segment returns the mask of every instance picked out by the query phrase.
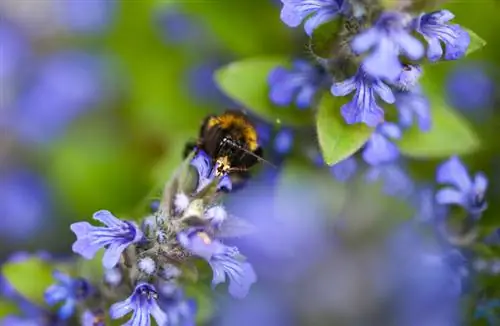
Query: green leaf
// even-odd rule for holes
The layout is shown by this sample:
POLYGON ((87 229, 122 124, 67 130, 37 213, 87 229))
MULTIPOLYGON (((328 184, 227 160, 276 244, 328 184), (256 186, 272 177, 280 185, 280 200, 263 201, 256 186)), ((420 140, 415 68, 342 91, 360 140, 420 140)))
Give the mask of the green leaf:
POLYGON ((431 103, 432 129, 427 132, 423 132, 415 125, 404 133, 402 139, 398 142, 400 150, 403 154, 411 157, 424 158, 445 158, 451 155, 461 155, 473 153, 479 149, 480 145, 480 140, 468 123, 460 114, 448 106, 440 95, 428 93, 427 94, 431 103))
POLYGON ((19 310, 15 303, 12 302, 4 299, 0 299, 0 320, 9 315, 14 315, 18 313, 20 311, 19 310))
POLYGON ((275 57, 257 57, 235 62, 219 69, 215 74, 215 79, 222 90, 229 96, 264 119, 272 123, 282 123, 286 125, 298 126, 311 125, 313 122, 313 115, 311 110, 300 110, 294 107, 280 107, 273 105, 269 99, 269 88, 267 82, 268 76, 272 69, 278 66, 287 66, 287 60, 275 57))
POLYGON ((480 49, 485 46, 488 43, 478 35, 471 30, 467 28, 463 29, 468 32, 470 37, 470 43, 468 48, 466 52, 466 56, 480 49))
POLYGON ((319 143, 325 162, 331 166, 345 159, 357 151, 360 147, 364 145, 374 130, 364 124, 354 124, 350 125, 346 124, 343 118, 340 114, 340 107, 347 100, 344 98, 337 98, 327 93, 321 101, 317 118, 317 131, 319 143))
POLYGON ((7 263, 2 266, 2 274, 6 279, 22 296, 36 304, 42 304, 44 292, 54 281, 52 275, 53 267, 45 261, 33 257, 21 262, 7 263))
POLYGON ((310 40, 310 50, 317 56, 324 58, 331 58, 333 54, 336 39, 338 35, 339 30, 343 22, 339 19, 336 19, 327 23, 323 24, 314 30, 313 34, 310 40))
POLYGON ((195 300, 197 307, 196 324, 204 324, 208 322, 212 317, 214 312, 213 299, 213 291, 207 286, 198 282, 193 284, 186 284, 185 286, 186 296, 195 300))

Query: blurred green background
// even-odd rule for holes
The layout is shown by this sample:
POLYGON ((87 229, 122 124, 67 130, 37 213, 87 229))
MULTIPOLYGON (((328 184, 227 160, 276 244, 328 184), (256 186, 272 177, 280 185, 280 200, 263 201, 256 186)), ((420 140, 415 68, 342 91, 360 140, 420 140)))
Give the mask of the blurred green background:
MULTIPOLYGON (((17 0, 3 0, 0 4, 2 63, 14 62, 1 77, 0 124, 2 131, 0 142, 0 217, 1 223, 0 257, 4 258, 13 251, 42 249, 59 254, 68 254, 75 237, 68 228, 72 222, 89 219, 94 211, 107 209, 122 217, 139 218, 148 212, 143 200, 150 191, 167 179, 172 169, 180 162, 185 141, 196 137, 200 122, 206 114, 220 111, 233 104, 218 91, 211 78, 211 73, 215 68, 234 60, 261 55, 310 58, 306 48, 307 42, 302 28, 290 29, 279 20, 281 1, 261 0, 225 0, 173 1, 161 0, 85 1, 17 0), (50 69, 71 71, 74 54, 83 53, 99 61, 92 74, 75 59, 75 73, 59 74, 50 69), (59 60, 60 53, 70 53, 65 65, 46 68, 46 61, 59 60), (57 103, 59 94, 71 95, 67 105, 41 105, 44 101, 57 103), (37 92, 37 83, 45 84, 37 92), (6 45, 13 45, 14 50, 7 50, 6 45), (36 129, 38 133, 25 132, 36 129)), ((495 86, 500 55, 500 22, 497 16, 500 3, 494 0, 449 1, 446 6, 456 14, 455 21, 474 31, 488 42, 487 46, 463 60, 426 66, 425 74, 430 74, 437 87, 446 96, 445 84, 451 72, 459 66, 476 63, 483 67, 495 86)), ((497 99, 479 110, 462 110, 481 137, 483 146, 480 152, 465 159, 472 169, 486 171, 491 179, 490 207, 485 216, 486 223, 498 223, 499 204, 492 200, 500 195, 496 181, 500 178, 497 133, 500 121, 497 99)), ((436 161, 409 161, 413 176, 431 181, 436 161)))

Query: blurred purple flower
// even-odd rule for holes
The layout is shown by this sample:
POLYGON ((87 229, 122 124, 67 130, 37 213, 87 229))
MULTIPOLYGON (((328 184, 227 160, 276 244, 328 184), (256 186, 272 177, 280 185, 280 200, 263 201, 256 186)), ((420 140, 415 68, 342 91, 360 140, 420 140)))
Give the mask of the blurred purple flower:
POLYGON ((370 167, 366 172, 364 177, 365 177, 366 182, 372 183, 381 180, 383 183, 383 192, 391 196, 406 197, 412 193, 414 186, 413 181, 400 164, 394 163, 389 163, 387 164, 382 164, 370 167))
POLYGON ((345 96, 351 92, 356 91, 351 101, 341 107, 341 112, 347 124, 364 123, 371 127, 375 127, 380 123, 384 121, 384 110, 376 104, 375 93, 385 102, 390 104, 394 103, 395 99, 393 93, 390 88, 379 79, 371 77, 366 73, 362 65, 356 75, 344 81, 332 84, 331 93, 335 96, 345 96))
POLYGON ((0 21, 0 35, 1 53, 0 76, 0 81, 1 83, 0 90, 3 91, 5 79, 13 76, 21 66, 23 59, 28 55, 29 47, 24 34, 14 25, 2 18, 0 21))
POLYGON ((442 205, 438 205, 435 199, 435 191, 430 187, 422 187, 416 191, 412 202, 415 208, 415 212, 414 220, 421 223, 427 223, 431 224, 436 225, 443 222, 447 216, 448 212, 447 207, 442 205))
POLYGON ((54 271, 53 276, 56 279, 57 283, 51 286, 45 291, 44 296, 46 303, 51 306, 63 301, 63 305, 59 308, 57 313, 59 318, 66 320, 70 318, 74 314, 78 301, 82 300, 88 297, 92 290, 90 285, 85 279, 75 279, 70 277, 70 276, 58 271, 54 271))
POLYGON ((457 66, 447 77, 446 88, 446 95, 449 102, 452 106, 465 113, 469 117, 484 120, 490 117, 495 101, 495 91, 496 87, 494 82, 487 72, 490 67, 476 63, 472 64, 466 64, 457 66))
POLYGON ((375 25, 355 37, 352 41, 351 45, 354 52, 358 54, 366 52, 373 48, 373 52, 364 59, 363 64, 367 73, 373 77, 393 81, 398 77, 403 67, 398 58, 400 55, 404 55, 413 60, 418 60, 424 55, 424 49, 421 43, 409 33, 407 28, 410 22, 411 22, 406 15, 396 12, 384 12, 375 25))
POLYGON ((346 182, 352 178, 355 174, 358 168, 358 164, 356 159, 353 155, 341 161, 330 167, 330 171, 338 182, 346 182))
POLYGON ((89 310, 85 310, 82 314, 80 319, 81 323, 82 326, 105 326, 105 315, 103 311, 101 310, 93 311, 89 310))
POLYGON ((200 21, 186 13, 182 12, 182 10, 169 4, 166 8, 161 9, 156 12, 156 21, 159 26, 160 32, 165 43, 175 45, 194 45, 199 48, 200 46, 206 49, 206 46, 214 47, 216 48, 219 46, 217 40, 206 32, 209 31, 200 22, 200 21))
POLYGON ((470 41, 470 37, 468 33, 458 25, 454 24, 449 24, 447 23, 455 17, 449 10, 442 10, 420 15, 414 22, 414 29, 425 38, 428 44, 427 57, 430 61, 437 61, 443 56, 443 50, 441 46, 442 41, 445 45, 445 60, 455 60, 464 56, 469 45, 470 41))
POLYGON ((196 307, 196 303, 194 300, 186 299, 184 295, 184 291, 179 287, 174 285, 174 288, 167 292, 166 291, 162 292, 162 288, 160 286, 159 289, 160 295, 158 305, 167 316, 168 323, 172 325, 187 326, 195 326, 196 307))
POLYGON ((33 237, 33 233, 40 232, 47 224, 52 205, 48 188, 43 179, 31 171, 19 168, 15 170, 6 170, 1 173, 0 184, 0 217, 2 224, 0 231, 1 237, 12 240, 19 239, 21 240, 33 237))
POLYGON ((283 129, 279 130, 275 136, 273 141, 274 145, 274 149, 278 154, 283 155, 289 153, 293 147, 294 135, 292 130, 288 128, 281 128, 283 129))
POLYGON ((395 123, 385 122, 387 123, 380 124, 367 142, 362 153, 363 160, 371 165, 376 165, 393 162, 399 157, 399 148, 389 139, 400 139, 402 133, 399 127, 395 123))
POLYGON ((92 259, 100 248, 106 248, 102 261, 104 267, 108 269, 112 268, 118 263, 122 253, 127 247, 142 240, 143 236, 142 232, 133 222, 123 221, 112 215, 109 211, 101 210, 93 214, 93 219, 97 220, 106 225, 105 227, 96 227, 87 222, 81 222, 73 223, 70 227, 77 237, 72 247, 73 251, 79 254, 86 259, 92 259))
POLYGON ((283 67, 278 67, 271 71, 268 77, 268 83, 270 87, 270 98, 273 103, 279 106, 289 106, 294 102, 299 109, 311 108, 314 98, 319 89, 325 80, 325 73, 321 67, 315 66, 304 60, 295 60, 291 69, 287 69, 283 67))
POLYGON ((291 27, 296 27, 300 25, 303 20, 307 18, 304 28, 307 33, 310 37, 315 29, 322 24, 334 19, 338 16, 346 12, 348 4, 348 1, 342 0, 281 0, 283 7, 281 13, 281 20, 287 25, 291 27))
POLYGON ((205 232, 195 229, 189 229, 177 235, 181 245, 192 253, 206 260, 211 266, 213 273, 212 285, 215 286, 226 281, 226 278, 229 278, 229 292, 233 297, 242 298, 246 296, 252 284, 257 281, 257 277, 253 268, 250 264, 242 259, 237 248, 227 246, 215 239, 211 239, 205 232))
POLYGON ((432 126, 432 120, 430 112, 430 104, 426 96, 421 91, 420 87, 416 87, 411 90, 403 92, 396 92, 395 94, 396 100, 395 105, 399 113, 399 123, 404 128, 408 128, 412 126, 415 119, 418 126, 421 131, 425 132, 430 130, 432 126))
POLYGON ((73 32, 92 33, 99 33, 104 31, 110 25, 116 9, 117 3, 115 0, 91 0, 87 1, 77 0, 64 0, 56 2, 60 21, 73 32))
POLYGON ((52 56, 43 61, 39 67, 35 70, 35 74, 24 93, 20 94, 19 101, 16 106, 17 110, 12 118, 12 124, 24 140, 45 142, 51 139, 62 131, 72 121, 84 112, 97 104, 103 95, 103 62, 90 54, 75 52, 64 52, 52 56))
POLYGON ((453 156, 448 160, 440 165, 437 170, 436 177, 437 183, 450 185, 438 191, 436 195, 436 199, 439 204, 445 205, 456 204, 461 206, 477 218, 479 218, 482 212, 487 208, 487 204, 485 198, 488 182, 487 176, 480 172, 476 174, 472 180, 465 166, 457 156, 453 156))

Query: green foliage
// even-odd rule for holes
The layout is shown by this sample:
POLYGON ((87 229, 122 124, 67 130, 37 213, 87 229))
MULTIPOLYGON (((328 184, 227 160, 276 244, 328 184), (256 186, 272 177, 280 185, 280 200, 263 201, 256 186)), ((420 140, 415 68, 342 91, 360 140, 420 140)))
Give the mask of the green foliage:
POLYGON ((476 151, 480 148, 480 141, 478 137, 467 121, 457 112, 446 104, 441 92, 440 86, 435 84, 429 76, 425 76, 422 80, 422 84, 429 99, 431 107, 432 127, 430 131, 426 132, 419 130, 417 125, 413 125, 410 129, 405 132, 402 138, 398 143, 400 149, 403 154, 407 156, 419 158, 446 158, 452 155, 461 155, 470 154, 476 151))
POLYGON ((15 303, 12 302, 4 299, 0 299, 0 320, 9 315, 13 315, 18 313, 19 311, 15 303))
POLYGON ((229 96, 242 105, 269 122, 277 124, 282 123, 286 125, 299 126, 311 125, 313 121, 313 116, 310 110, 299 110, 294 107, 278 107, 269 101, 269 87, 267 82, 268 76, 271 70, 279 66, 287 66, 287 60, 276 57, 256 57, 232 63, 218 70, 214 76, 221 89, 229 96))
POLYGON ((54 281, 52 276, 53 268, 50 264, 36 257, 32 257, 21 262, 13 262, 4 264, 2 268, 2 274, 6 279, 22 296, 36 304, 42 304, 44 301, 43 296, 45 291, 54 281))
POLYGON ((466 55, 468 55, 480 49, 485 46, 488 43, 478 35, 471 30, 467 28, 463 28, 469 33, 470 39, 470 44, 467 50, 466 55))
POLYGON ((317 118, 317 130, 319 143, 325 162, 331 166, 341 161, 356 152, 360 147, 364 145, 374 130, 364 124, 356 124, 350 125, 346 124, 340 113, 340 107, 345 101, 345 99, 333 97, 331 94, 325 94, 319 105, 319 110, 317 118))
POLYGON ((313 34, 310 40, 310 49, 316 56, 327 59, 332 57, 334 49, 335 41, 338 35, 340 28, 343 23, 343 21, 339 19, 336 19, 324 24, 323 24, 314 30, 313 34))
POLYGON ((197 310, 196 323, 201 325, 207 323, 212 317, 214 312, 213 293, 212 289, 208 286, 198 282, 194 284, 189 284, 185 286, 186 297, 196 300, 197 310))

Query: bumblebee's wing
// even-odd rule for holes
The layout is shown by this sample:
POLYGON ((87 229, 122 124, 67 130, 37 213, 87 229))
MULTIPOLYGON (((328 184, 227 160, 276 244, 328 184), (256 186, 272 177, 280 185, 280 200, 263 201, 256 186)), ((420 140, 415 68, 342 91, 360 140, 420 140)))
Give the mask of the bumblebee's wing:
POLYGON ((220 227, 215 233, 216 236, 222 238, 235 238, 250 235, 256 233, 256 226, 244 219, 237 217, 233 215, 229 215, 229 217, 224 221, 220 227))

